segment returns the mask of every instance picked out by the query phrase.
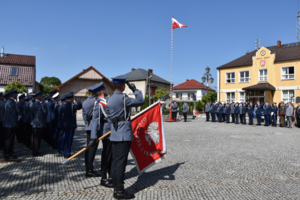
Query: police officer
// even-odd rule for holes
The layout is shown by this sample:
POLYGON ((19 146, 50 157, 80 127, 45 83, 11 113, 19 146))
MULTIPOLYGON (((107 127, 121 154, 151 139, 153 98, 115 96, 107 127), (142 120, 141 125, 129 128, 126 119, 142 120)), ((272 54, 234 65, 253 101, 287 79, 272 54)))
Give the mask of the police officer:
POLYGON ((239 115, 241 124, 243 124, 243 114, 242 116, 243 109, 243 103, 242 101, 239 105, 239 115))
POLYGON ((231 105, 231 113, 232 123, 235 123, 235 118, 234 111, 235 105, 234 107, 234 102, 232 102, 231 105))
POLYGON ((24 142, 24 121, 23 123, 24 117, 24 113, 25 101, 24 103, 25 94, 23 94, 19 96, 19 101, 17 103, 18 119, 18 129, 16 133, 16 137, 18 142, 20 143, 24 142))
POLYGON ((187 103, 185 102, 184 101, 183 110, 184 122, 188 121, 187 120, 187 114, 189 107, 187 103))
POLYGON ((239 103, 236 103, 235 106, 234 111, 236 122, 234 123, 239 124, 239 111, 240 111, 239 107, 239 103))
POLYGON ((243 125, 246 125, 246 104, 244 101, 242 104, 242 117, 241 118, 243 119, 242 122, 243 125))
POLYGON ((223 103, 223 107, 222 120, 224 123, 226 120, 226 116, 225 111, 226 107, 226 103, 223 103))
POLYGON ((224 112, 224 108, 222 104, 223 103, 219 103, 219 112, 218 110, 219 116, 219 120, 220 124, 222 121, 223 123, 222 116, 224 112))
POLYGON ((24 126, 24 144, 27 148, 31 148, 31 132, 30 119, 31 115, 30 114, 30 110, 28 104, 29 106, 29 96, 26 96, 24 99, 24 103, 25 103, 24 107, 24 111, 23 116, 24 116, 23 120, 24 126))
POLYGON ((63 154, 63 147, 65 135, 64 118, 64 111, 66 103, 67 102, 66 95, 64 95, 59 99, 61 100, 61 104, 58 108, 58 126, 57 124, 58 132, 58 140, 57 144, 58 152, 59 154, 63 154))
MULTIPOLYGON (((85 124, 85 128, 87 136, 87 145, 89 145, 92 139, 91 138, 91 131, 92 119, 94 115, 93 111, 94 112, 97 101, 97 96, 95 96, 98 91, 99 90, 94 90, 96 89, 98 85, 94 85, 87 88, 89 92, 89 96, 88 97, 83 103, 82 110, 82 114, 85 124)), ((98 146, 98 142, 97 145, 95 145, 91 147, 87 150, 85 152, 85 159, 86 173, 86 177, 98 177, 102 175, 98 172, 93 170, 93 164, 95 156, 96 151, 98 146)), ((97 140, 98 136, 95 132, 95 140, 96 138, 97 140)), ((101 83, 103 87, 102 89, 104 89, 103 83, 101 81, 101 83)))
POLYGON ((255 107, 255 111, 257 119, 257 124, 255 124, 260 126, 261 124, 261 115, 263 107, 260 103, 260 101, 257 101, 257 105, 255 107))
POLYGON ((175 101, 174 99, 172 102, 172 107, 171 105, 172 109, 172 118, 175 122, 177 119, 177 108, 178 106, 176 102, 175 101))
POLYGON ((230 123, 230 118, 231 108, 229 104, 227 103, 226 107, 225 108, 226 119, 226 123, 230 123))
POLYGON ((82 107, 82 105, 80 101, 75 101, 75 104, 74 101, 74 93, 72 92, 66 95, 67 101, 64 110, 64 126, 65 130, 64 147, 64 157, 67 158, 71 157, 71 148, 74 136, 75 130, 77 128, 77 124, 76 117, 77 110, 80 110, 82 107))
POLYGON ((16 102, 17 96, 17 88, 16 90, 12 90, 7 92, 4 97, 7 97, 7 101, 5 104, 4 116, 3 121, 3 127, 5 128, 4 143, 4 149, 3 147, 4 153, 4 157, 6 161, 15 161, 17 156, 13 155, 14 140, 15 136, 18 126, 18 115, 16 102))
POLYGON ((269 126, 270 124, 270 116, 272 111, 272 107, 270 106, 268 100, 265 104, 264 109, 265 123, 264 127, 265 126, 269 126))
POLYGON ((129 87, 133 92, 136 98, 129 98, 126 94, 122 94, 125 89, 125 82, 127 78, 125 75, 123 75, 113 78, 113 84, 115 89, 114 93, 110 98, 107 105, 109 110, 108 118, 112 121, 110 141, 112 142, 112 177, 114 185, 114 198, 121 199, 126 199, 135 198, 134 194, 131 194, 124 190, 124 178, 127 160, 129 151, 131 146, 131 142, 134 140, 130 118, 130 111, 131 107, 138 107, 144 104, 144 99, 141 91, 137 90, 134 84, 129 84, 128 82, 129 87))
POLYGON ((274 101, 272 110, 273 114, 272 116, 273 120, 273 126, 276 127, 277 125, 277 116, 278 108, 276 102, 275 103, 274 101))
POLYGON ((4 93, 0 92, 0 150, 3 150, 3 138, 4 134, 3 129, 3 124, 2 126, 3 122, 4 108, 4 106, 2 107, 3 102, 4 104, 3 99, 3 94, 4 93))
POLYGON ((219 123, 219 113, 220 105, 219 107, 220 102, 219 101, 216 105, 217 107, 216 112, 217 120, 219 123))
POLYGON ((216 118, 217 106, 216 107, 215 102, 213 102, 213 104, 211 108, 211 110, 212 122, 216 122, 216 118))
POLYGON ((207 101, 207 103, 205 107, 206 118, 206 122, 210 121, 209 120, 209 113, 211 109, 211 106, 209 101, 207 101))
POLYGON ((49 145, 54 149, 55 149, 54 145, 53 144, 53 139, 55 131, 55 118, 54 109, 55 105, 53 101, 55 99, 53 99, 51 94, 48 95, 47 112, 47 119, 48 135, 46 139, 49 145))
POLYGON ((43 133, 43 128, 47 126, 45 115, 46 110, 44 108, 42 105, 42 94, 41 92, 37 92, 35 95, 35 101, 31 107, 33 119, 32 122, 33 132, 33 136, 32 155, 33 157, 42 156, 43 156, 39 151, 40 149, 41 141, 43 133))
POLYGON ((54 133, 52 139, 52 149, 58 149, 57 141, 58 139, 58 127, 57 129, 58 123, 58 109, 60 105, 59 106, 60 96, 58 92, 56 93, 52 96, 54 107, 54 118, 52 122, 52 126, 54 127, 54 133))
POLYGON ((254 110, 254 106, 252 102, 250 102, 250 104, 248 106, 248 113, 249 121, 249 125, 253 125, 253 118, 254 110))

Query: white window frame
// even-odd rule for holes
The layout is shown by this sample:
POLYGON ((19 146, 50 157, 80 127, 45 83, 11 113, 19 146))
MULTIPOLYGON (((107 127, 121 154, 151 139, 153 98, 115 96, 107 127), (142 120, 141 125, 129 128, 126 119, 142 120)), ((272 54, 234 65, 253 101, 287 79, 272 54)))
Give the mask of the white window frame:
POLYGON ((268 81, 268 76, 269 74, 268 69, 259 69, 258 74, 258 82, 261 82, 268 81), (260 71, 262 70, 266 70, 267 72, 267 76, 266 80, 260 80, 260 71))
POLYGON ((246 100, 245 94, 246 96, 245 92, 239 92, 239 101, 241 102, 245 102, 246 100), (241 99, 241 93, 244 93, 244 99, 241 99))
POLYGON ((226 92, 225 95, 225 102, 228 103, 227 96, 227 94, 230 94, 230 98, 229 103, 231 103, 235 101, 235 92, 226 92), (234 98, 233 99, 232 94, 234 94, 234 98))
POLYGON ((18 74, 18 68, 16 67, 12 67, 11 70, 10 75, 13 76, 17 76, 18 74), (16 74, 14 75, 12 74, 12 70, 15 69, 16 69, 16 74))
MULTIPOLYGON (((285 103, 290 102, 291 98, 290 100, 290 97, 287 98, 289 99, 286 101, 284 101, 283 96, 283 91, 293 91, 294 93, 294 98, 292 99, 292 103, 295 104, 295 97, 296 99, 295 94, 295 90, 291 89, 284 89, 286 90, 281 90, 281 100, 285 103)), ((289 95, 290 96, 289 94, 291 93, 288 93, 288 97, 289 95)))
MULTIPOLYGON (((296 69, 295 66, 283 66, 285 67, 281 67, 281 80, 295 80, 295 79, 296 71, 295 73, 296 69), (294 71, 293 78, 291 78, 283 79, 283 75, 284 76, 282 72, 283 72, 283 68, 290 68, 288 67, 293 67, 294 69, 294 71)), ((288 76, 289 76, 289 74, 285 75, 288 76)))
MULTIPOLYGON (((226 72, 225 75, 225 84, 235 84, 236 82, 236 76, 235 72, 226 72), (234 82, 232 82, 228 83, 227 80, 227 74, 232 74, 233 73, 235 77, 234 80, 234 82)), ((230 78, 231 81, 233 78, 230 78)))
MULTIPOLYGON (((250 70, 246 70, 242 71, 239 71, 239 83, 249 83, 250 81, 250 70), (246 73, 244 72, 249 72, 249 74, 248 81, 241 81, 241 73, 246 73)), ((243 78, 246 79, 246 77, 243 78)))

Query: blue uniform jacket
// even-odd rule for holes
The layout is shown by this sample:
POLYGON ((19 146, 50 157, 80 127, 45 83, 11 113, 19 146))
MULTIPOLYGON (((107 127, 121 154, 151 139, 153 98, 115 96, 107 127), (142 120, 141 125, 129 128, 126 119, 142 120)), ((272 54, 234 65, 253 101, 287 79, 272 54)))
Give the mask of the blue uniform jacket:
POLYGON ((33 116, 32 108, 34 101, 35 103, 35 99, 33 99, 29 101, 30 117, 30 123, 32 126, 33 116))
POLYGON ((235 106, 234 111, 235 116, 236 115, 239 114, 239 106, 235 106))
POLYGON ((211 109, 211 113, 216 113, 217 111, 217 106, 216 105, 212 105, 211 109))
POLYGON ((261 114, 263 111, 263 105, 259 104, 261 105, 256 105, 255 108, 256 108, 255 113, 257 114, 261 114))
MULTIPOLYGON (((130 113, 131 107, 138 107, 144 104, 144 99, 141 91, 137 90, 134 93, 134 94, 136 98, 129 98, 127 95, 120 92, 116 91, 114 93, 109 99, 107 105, 107 106, 109 110, 108 118, 113 122, 115 118, 128 118, 130 113), (124 116, 124 96, 125 97, 125 101, 126 115, 128 116, 124 116)), ((133 141, 134 139, 133 135, 131 122, 129 118, 129 121, 122 121, 118 122, 118 127, 117 132, 115 129, 111 123, 111 133, 110 140, 113 141, 133 141)))
POLYGON ((254 105, 248 105, 248 113, 249 115, 253 115, 254 111, 254 105))
POLYGON ((266 105, 264 111, 264 115, 270 115, 272 111, 272 107, 270 105, 266 105))
POLYGON ((277 116, 277 112, 278 110, 277 106, 273 106, 275 107, 272 107, 272 112, 275 113, 273 114, 277 116))
POLYGON ((172 106, 172 112, 177 112, 177 107, 178 107, 175 101, 172 106))
POLYGON ((17 103, 18 117, 18 121, 23 121, 24 119, 24 114, 25 102, 22 100, 17 103))
POLYGON ((47 106, 47 123, 54 124, 55 124, 55 112, 54 114, 55 102, 52 100, 50 101, 46 104, 47 106))
POLYGON ((224 107, 223 106, 219 106, 218 114, 219 112, 219 114, 223 114, 224 112, 224 107))
POLYGON ((25 102, 24 111, 24 115, 23 122, 26 123, 30 123, 31 117, 29 103, 28 101, 26 104, 25 102))
POLYGON ((72 103, 74 102, 68 101, 67 102, 64 109, 64 128, 77 128, 77 123, 76 118, 77 110, 80 110, 82 107, 82 105, 80 101, 77 101, 77 104, 72 103))
POLYGON ((64 103, 62 103, 58 108, 58 128, 64 128, 64 109, 66 104, 64 103))
POLYGON ((6 101, 5 106, 3 121, 3 127, 8 128, 14 128, 18 127, 18 118, 17 107, 16 103, 14 99, 10 98, 10 99, 6 101))
POLYGON ((226 106, 225 111, 226 116, 227 115, 231 113, 231 107, 230 106, 226 106))
POLYGON ((242 106, 242 114, 245 115, 246 113, 246 106, 242 106))
POLYGON ((58 110, 60 105, 59 104, 56 100, 52 101, 54 102, 54 124, 57 125, 58 123, 58 110))
POLYGON ((4 110, 4 103, 5 105, 4 101, 0 101, 0 124, 4 123, 3 122, 4 110))
POLYGON ((96 98, 91 96, 87 96, 89 97, 83 102, 82 109, 82 113, 83 119, 85 123, 85 130, 90 131, 91 131, 91 120, 90 120, 90 124, 88 125, 87 119, 91 119, 90 117, 94 114, 93 113, 94 106, 96 102, 96 98))
POLYGON ((46 111, 43 106, 42 103, 42 102, 36 100, 33 104, 31 109, 32 111, 33 120, 32 121, 32 127, 35 128, 41 128, 46 127, 47 124, 46 123, 45 113, 46 111))

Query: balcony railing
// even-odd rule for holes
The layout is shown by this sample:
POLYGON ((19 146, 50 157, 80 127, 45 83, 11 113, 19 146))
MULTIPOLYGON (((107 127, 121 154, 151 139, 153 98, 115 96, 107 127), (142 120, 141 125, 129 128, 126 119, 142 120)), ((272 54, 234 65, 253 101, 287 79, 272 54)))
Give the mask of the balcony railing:
POLYGON ((195 97, 195 99, 191 97, 175 97, 174 100, 183 101, 195 101, 196 99, 195 97))

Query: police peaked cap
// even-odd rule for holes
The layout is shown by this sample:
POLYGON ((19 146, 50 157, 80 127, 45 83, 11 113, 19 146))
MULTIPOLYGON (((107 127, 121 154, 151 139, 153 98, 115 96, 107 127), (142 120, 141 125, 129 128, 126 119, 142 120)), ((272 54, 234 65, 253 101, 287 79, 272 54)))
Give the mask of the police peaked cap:
POLYGON ((35 97, 42 95, 41 91, 37 92, 34 96, 35 97))
POLYGON ((64 95, 59 99, 62 101, 66 99, 67 97, 66 93, 65 95, 64 95))
POLYGON ((123 75, 118 76, 111 79, 114 80, 111 82, 116 83, 125 83, 127 78, 127 76, 123 75))
POLYGON ((47 99, 48 95, 44 95, 43 98, 46 99, 47 99))
POLYGON ((88 88, 89 92, 91 93, 95 93, 104 89, 105 89, 105 87, 103 83, 104 82, 100 82, 98 85, 92 86, 88 88))
POLYGON ((68 94, 67 93, 66 98, 70 98, 74 97, 74 92, 72 92, 68 94))
POLYGON ((13 94, 17 94, 17 92, 18 94, 17 89, 13 90, 11 90, 7 92, 2 96, 5 97, 6 97, 13 94))
POLYGON ((25 94, 23 94, 19 96, 19 99, 23 98, 24 96, 25 98, 25 94))
POLYGON ((29 101, 29 96, 27 96, 23 99, 27 101, 28 99, 29 101))

